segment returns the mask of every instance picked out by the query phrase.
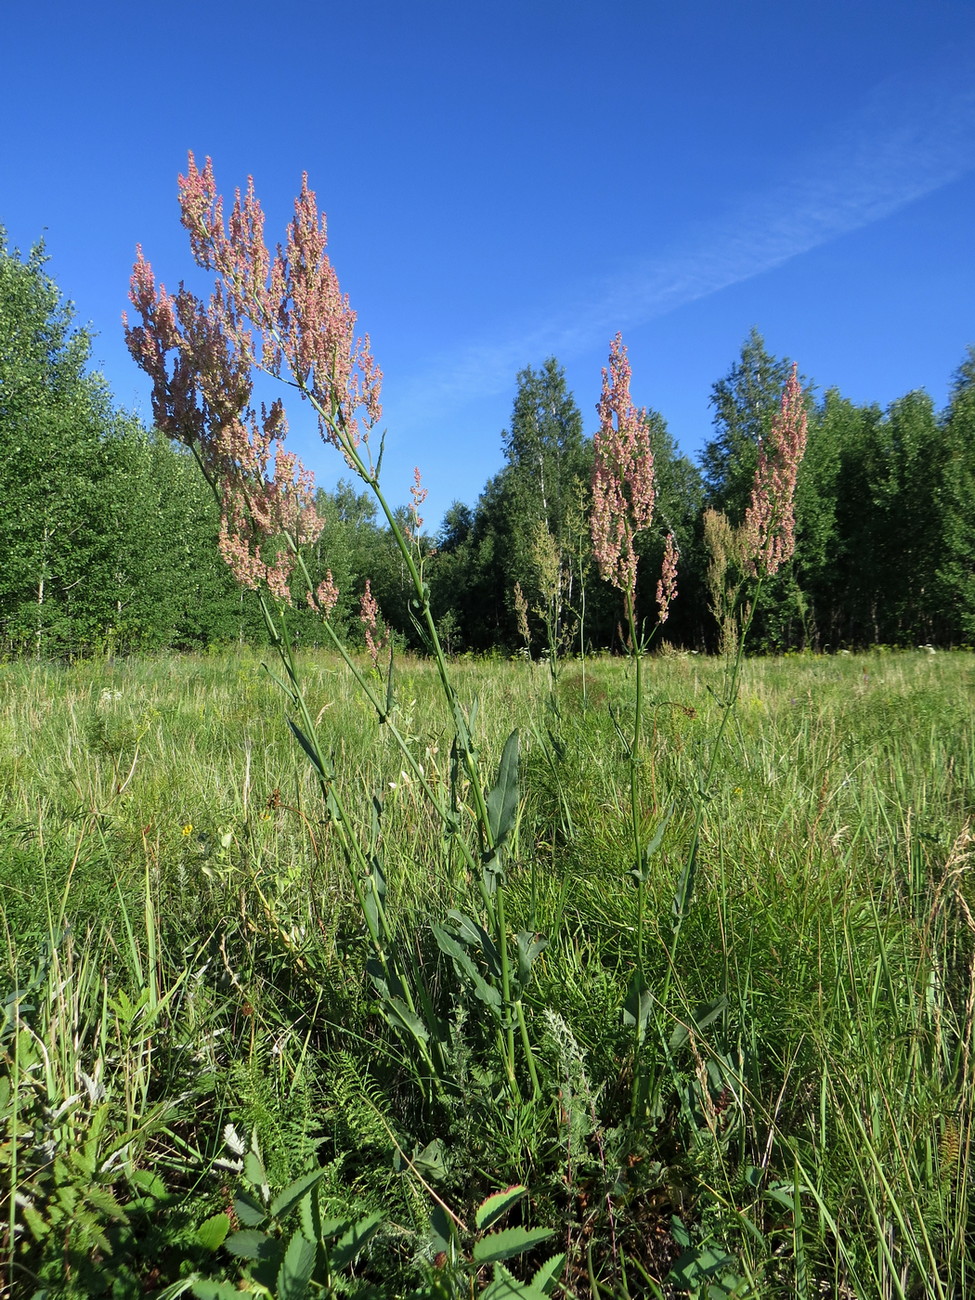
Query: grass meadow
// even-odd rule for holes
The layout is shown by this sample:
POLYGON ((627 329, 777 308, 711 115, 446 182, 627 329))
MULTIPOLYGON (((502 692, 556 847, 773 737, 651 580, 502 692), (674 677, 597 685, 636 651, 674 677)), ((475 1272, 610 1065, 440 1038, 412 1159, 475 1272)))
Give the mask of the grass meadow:
POLYGON ((300 656, 304 698, 334 767, 334 807, 288 722, 287 698, 253 653, 0 666, 0 1296, 400 1296, 964 1297, 975 1293, 971 1180, 975 999, 975 882, 970 825, 975 805, 975 656, 919 652, 748 659, 718 748, 728 668, 720 659, 661 653, 646 660, 637 814, 647 840, 643 987, 631 1005, 638 925, 626 725, 633 699, 633 661, 565 662, 556 681, 540 663, 456 660, 449 666, 484 770, 497 780, 508 851, 497 885, 517 996, 498 1000, 502 944, 492 944, 466 822, 448 834, 430 799, 462 812, 470 801, 434 663, 400 658, 384 724, 336 655, 300 656), (361 881, 339 852, 340 833, 352 834, 382 884, 383 950, 422 992, 422 1008, 375 957, 361 881), (506 739, 518 728, 517 804, 504 804, 506 739), (393 723, 417 760, 412 770, 389 737, 393 723), (356 813, 344 832, 336 807, 356 813))

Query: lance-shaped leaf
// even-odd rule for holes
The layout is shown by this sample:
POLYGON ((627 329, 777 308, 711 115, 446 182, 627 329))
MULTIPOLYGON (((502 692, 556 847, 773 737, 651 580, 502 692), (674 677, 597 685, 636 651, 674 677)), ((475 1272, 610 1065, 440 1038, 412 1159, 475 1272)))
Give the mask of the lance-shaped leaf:
POLYGON ((526 990, 530 981, 532 967, 538 955, 548 947, 549 940, 541 934, 530 932, 520 932, 517 937, 517 958, 519 987, 522 995, 526 990))
POLYGON ((716 999, 705 1005, 697 1016, 691 1018, 689 1026, 679 1022, 672 1033, 669 1044, 671 1053, 676 1053, 689 1039, 691 1030, 698 1034, 719 1017, 726 1009, 728 1002, 727 996, 723 994, 716 999))
POLYGON ((495 848, 501 847, 513 828, 517 815, 519 799, 519 734, 516 728, 506 740, 500 761, 497 781, 487 797, 487 808, 490 831, 495 848))
POLYGON ((651 993, 646 989, 642 971, 636 970, 631 978, 624 1003, 622 1017, 624 1026, 637 1028, 641 1038, 651 1009, 652 1003, 651 993))
POLYGON ((514 1227, 491 1233, 474 1244, 473 1259, 476 1264, 483 1264, 508 1259, 522 1254, 554 1235, 552 1229, 527 1229, 523 1227, 514 1227))
POLYGON ((270 1206, 270 1214, 277 1218, 281 1218, 289 1212, 324 1176, 327 1171, 325 1168, 320 1168, 300 1177, 276 1195, 270 1206))
POLYGON ((363 879, 363 907, 370 932, 379 936, 382 941, 387 937, 385 917, 385 902, 386 890, 385 877, 378 856, 373 856, 370 863, 372 869, 363 879))
POLYGON ((483 1231, 490 1227, 505 1214, 527 1194, 527 1188, 522 1185, 513 1185, 486 1198, 477 1209, 475 1215, 475 1221, 477 1229, 483 1231))
POLYGON ((382 1213, 377 1211, 351 1226, 335 1245, 330 1254, 330 1262, 333 1269, 339 1270, 350 1264, 379 1229, 383 1219, 382 1213))
POLYGON ((673 812, 673 805, 670 806, 658 824, 651 840, 643 849, 640 862, 633 869, 631 874, 638 882, 646 884, 648 878, 649 868, 651 860, 659 851, 668 825, 673 812))
POLYGON ((321 756, 316 748, 292 719, 288 718, 288 724, 303 750, 315 769, 319 778, 323 783, 329 779, 322 762, 321 756))
POLYGON ((491 975, 500 979, 501 965, 498 950, 492 938, 482 926, 458 910, 452 909, 448 912, 448 919, 456 925, 459 939, 467 945, 479 947, 487 963, 491 975))
POLYGON ((308 1286, 316 1264, 317 1250, 316 1245, 310 1241, 300 1231, 294 1233, 290 1240, 277 1275, 276 1295, 278 1300, 304 1300, 308 1293, 308 1286))
POLYGON ((671 907, 672 925, 675 933, 679 930, 688 909, 693 892, 696 877, 698 844, 696 837, 681 874, 671 907))
POLYGON ((443 952, 451 958, 458 973, 470 983, 476 996, 490 1008, 496 1015, 501 1016, 502 998, 499 990, 484 979, 470 955, 462 943, 441 926, 435 925, 433 931, 436 941, 443 952))

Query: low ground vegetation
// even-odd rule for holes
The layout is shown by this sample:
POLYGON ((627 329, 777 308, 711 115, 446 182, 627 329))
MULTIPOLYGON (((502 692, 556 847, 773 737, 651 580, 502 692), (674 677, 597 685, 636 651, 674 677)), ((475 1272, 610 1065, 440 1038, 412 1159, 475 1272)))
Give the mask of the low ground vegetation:
MULTIPOLYGON (((481 884, 452 834, 337 655, 300 655, 304 697, 333 763, 337 797, 374 811, 365 856, 381 867, 384 973, 314 767, 288 729, 285 697, 254 654, 240 654, 0 667, 0 917, 4 926, 0 1042, 0 1285, 10 1297, 302 1295, 409 1296, 964 1296, 972 1292, 970 1180, 975 934, 970 825, 975 797, 975 661, 970 654, 918 652, 747 659, 706 792, 699 783, 725 711, 726 663, 662 651, 642 663, 645 737, 639 761, 645 932, 643 984, 633 1004, 638 892, 630 831, 632 758, 620 721, 632 706, 634 662, 606 658, 548 668, 527 662, 455 660, 454 685, 502 795, 509 736, 519 733, 517 805, 491 814, 509 820, 503 889, 520 1027, 495 1005, 495 961, 481 884), (411 1024, 390 983, 395 968, 428 997, 411 1024), (692 835, 700 835, 692 891, 685 878, 692 835)), ((389 723, 407 740, 432 791, 469 803, 434 663, 401 659, 389 723)))

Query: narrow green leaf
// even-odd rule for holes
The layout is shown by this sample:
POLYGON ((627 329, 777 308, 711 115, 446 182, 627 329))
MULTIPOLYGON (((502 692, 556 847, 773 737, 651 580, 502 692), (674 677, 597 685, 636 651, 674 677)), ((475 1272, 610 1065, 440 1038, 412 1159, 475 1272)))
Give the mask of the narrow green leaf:
POLYGON ((386 695, 385 713, 387 718, 392 713, 394 702, 394 660, 391 648, 387 672, 386 695))
POLYGON ((473 1260, 477 1265, 510 1258, 520 1255, 554 1235, 552 1229, 528 1229, 521 1227, 515 1227, 492 1233, 475 1243, 473 1250, 473 1260))
POLYGON ((326 1175, 327 1169, 320 1168, 302 1176, 280 1192, 272 1201, 270 1207, 270 1215, 276 1218, 281 1218, 289 1212, 307 1192, 317 1184, 326 1175))
POLYGON ((643 855, 644 864, 648 865, 651 859, 660 849, 668 825, 674 810, 672 804, 667 810, 657 825, 655 832, 651 840, 644 850, 643 855))
POLYGON ((475 1213, 475 1221, 477 1229, 483 1231, 490 1227, 502 1217, 507 1211, 527 1194, 527 1188, 522 1185, 513 1185, 486 1198, 477 1209, 475 1213))
POLYGON ((330 1255, 330 1262, 333 1269, 339 1270, 349 1265, 379 1229, 383 1219, 383 1212, 374 1212, 351 1227, 336 1244, 330 1255))
POLYGON ((319 777, 323 782, 327 780, 327 775, 318 752, 291 718, 287 718, 288 724, 293 733, 315 769, 319 777))
POLYGON ((308 1285, 315 1267, 317 1251, 315 1244, 306 1239, 301 1232, 295 1232, 289 1242, 277 1276, 276 1300, 304 1300, 308 1293, 308 1285))
POLYGON ((687 861, 682 871, 674 897, 671 909, 673 927, 675 931, 679 928, 687 912, 693 892, 696 875, 697 861, 697 847, 696 842, 692 848, 687 861))

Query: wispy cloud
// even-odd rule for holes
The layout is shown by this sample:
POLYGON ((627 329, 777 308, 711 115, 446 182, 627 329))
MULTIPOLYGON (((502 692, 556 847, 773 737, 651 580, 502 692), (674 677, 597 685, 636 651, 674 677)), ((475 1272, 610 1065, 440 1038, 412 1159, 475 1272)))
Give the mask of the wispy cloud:
POLYGON ((414 410, 427 423, 433 413, 442 416, 469 400, 509 390, 513 373, 529 358, 555 354, 565 361, 618 329, 629 329, 782 265, 804 253, 878 221, 975 169, 975 68, 967 55, 931 68, 925 76, 891 78, 877 87, 859 110, 818 147, 793 161, 792 176, 759 195, 750 196, 719 218, 698 224, 665 251, 590 289, 586 297, 548 307, 537 321, 492 344, 477 340, 435 360, 428 373, 416 376, 395 398, 398 425, 409 428, 414 410))

